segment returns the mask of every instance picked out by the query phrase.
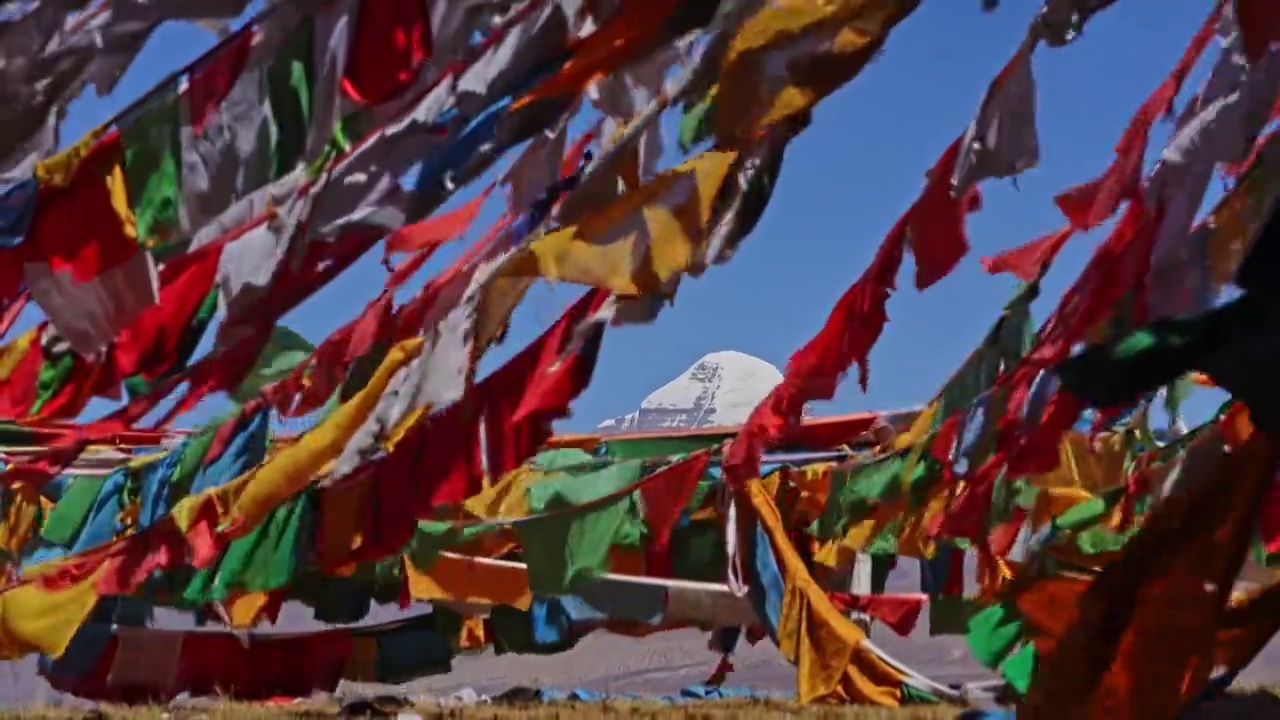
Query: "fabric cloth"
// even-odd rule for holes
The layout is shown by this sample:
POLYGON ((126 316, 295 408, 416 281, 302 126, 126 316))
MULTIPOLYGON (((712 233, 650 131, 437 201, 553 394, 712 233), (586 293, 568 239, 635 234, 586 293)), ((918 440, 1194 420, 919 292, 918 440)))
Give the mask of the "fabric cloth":
POLYGON ((392 371, 408 359, 406 352, 417 352, 422 340, 412 340, 389 353, 388 365, 375 374, 366 389, 301 440, 236 480, 177 502, 170 514, 182 536, 151 533, 136 534, 104 549, 101 554, 79 559, 70 574, 60 573, 66 566, 54 561, 25 571, 36 582, 0 595, 0 646, 17 657, 33 650, 56 656, 60 653, 95 603, 96 593, 119 594, 134 592, 155 570, 167 568, 190 557, 196 563, 212 562, 223 546, 257 526, 265 516, 308 485, 328 459, 332 458, 372 407, 373 401, 383 390, 392 371), (8 609, 25 607, 41 596, 48 611, 36 618, 8 609), (227 528, 224 535, 217 532, 220 525, 227 528), (175 543, 185 549, 178 552, 175 543))
POLYGON ((124 531, 121 516, 126 504, 124 493, 126 486, 129 482, 129 470, 121 467, 108 475, 91 507, 80 531, 69 549, 72 554, 82 552, 109 543, 124 531))
POLYGON ((801 559, 788 539, 779 513, 756 479, 747 483, 740 492, 756 519, 751 594, 761 620, 769 629, 784 656, 798 667, 798 700, 804 703, 825 699, 896 706, 901 702, 902 675, 883 661, 863 643, 865 636, 855 624, 836 609, 809 575, 801 559))
POLYGON ((114 632, 119 642, 107 682, 114 692, 137 693, 158 698, 167 698, 174 694, 173 688, 180 671, 186 633, 178 631, 158 631, 147 628, 118 627, 114 632))
POLYGON ((970 621, 977 608, 974 602, 965 598, 956 596, 935 596, 930 598, 928 605, 929 619, 929 633, 931 637, 942 636, 957 636, 966 635, 970 626, 970 621))
POLYGON ((29 178, 10 184, 0 185, 0 247, 12 249, 24 242, 34 216, 36 203, 35 203, 38 186, 34 178, 29 178))
POLYGON ((610 458, 619 459, 643 459, 681 455, 720 445, 728 435, 704 434, 686 436, 664 437, 606 438, 602 440, 601 452, 610 458))
POLYGON ((226 599, 231 591, 260 592, 276 590, 287 587, 301 568, 302 557, 309 543, 314 509, 314 493, 304 493, 272 511, 261 523, 246 535, 231 542, 219 560, 209 567, 197 570, 184 594, 184 600, 193 604, 226 599))
POLYGON ((966 129, 961 142, 962 149, 953 176, 953 183, 960 194, 984 179, 1012 177, 1035 166, 1039 159, 1039 144, 1036 126, 1036 86, 1033 71, 1032 56, 1039 38, 1031 33, 987 89, 979 106, 978 114, 966 129))
POLYGON ((154 264, 138 247, 135 218, 129 208, 122 165, 123 153, 120 132, 114 132, 98 137, 94 135, 43 163, 36 171, 41 186, 37 194, 37 208, 19 257, 11 260, 23 269, 26 285, 58 331, 81 356, 93 356, 158 299, 154 264))
POLYGON ((409 87, 422 66, 432 54, 432 31, 425 2, 396 3, 373 13, 373 6, 362 3, 353 27, 349 52, 343 75, 342 87, 351 99, 366 105, 375 105, 385 102, 409 87))
POLYGON ((268 108, 262 97, 264 67, 249 63, 254 51, 255 27, 242 30, 214 54, 193 68, 188 79, 180 129, 182 202, 179 214, 184 232, 190 234, 216 217, 241 197, 268 182, 270 157, 261 137, 267 132, 268 108))
POLYGON ((145 248, 158 249, 177 239, 179 231, 180 183, 180 146, 179 135, 180 121, 178 82, 174 81, 156 92, 144 103, 121 119, 120 123, 124 152, 124 174, 131 204, 136 219, 138 240, 145 248))
POLYGON ((166 263, 159 273, 159 303, 148 308, 116 337, 112 352, 118 372, 124 377, 139 375, 143 381, 157 380, 171 371, 184 366, 193 353, 211 319, 214 308, 212 293, 220 256, 213 247, 195 251, 166 263))
POLYGON ((50 544, 62 546, 69 546, 79 534, 107 481, 106 477, 96 476, 71 477, 62 495, 47 517, 41 530, 41 537, 50 544))
POLYGON ((573 55, 555 74, 540 83, 519 99, 516 108, 558 96, 570 96, 580 94, 592 80, 614 73, 678 36, 680 29, 674 27, 671 18, 677 4, 672 0, 658 0, 654 2, 625 2, 595 31, 575 43, 573 55))
POLYGON ((0 550, 10 562, 21 559, 24 553, 41 535, 42 523, 50 512, 49 503, 41 494, 41 489, 27 483, 16 483, 0 492, 0 499, 4 501, 3 524, 0 528, 0 550))
POLYGON ((512 265, 511 273, 518 276, 539 276, 555 281, 571 282, 610 290, 621 295, 637 295, 662 291, 667 283, 690 268, 709 237, 713 201, 738 155, 732 151, 708 151, 656 177, 653 181, 623 195, 604 207, 599 207, 571 225, 546 234, 531 243, 512 265))
POLYGON ((161 460, 147 465, 142 472, 138 526, 142 528, 149 527, 167 515, 174 502, 187 495, 203 465, 206 454, 214 440, 215 431, 211 428, 205 428, 183 440, 181 444, 172 450, 161 460))
POLYGON ((1074 227, 1087 230, 1095 227, 1114 214, 1122 202, 1136 193, 1142 178, 1141 165, 1148 142, 1151 128, 1158 119, 1169 112, 1181 86, 1213 37, 1221 16, 1222 6, 1217 5, 1185 49, 1183 55, 1168 76, 1144 102, 1133 116, 1116 146, 1116 158, 1098 178, 1069 189, 1055 198, 1055 202, 1074 227))
MULTIPOLYGON (((625 494, 586 511, 556 513, 519 523, 516 528, 529 569, 529 588, 536 594, 559 595, 573 593, 577 582, 606 571, 610 549, 623 538, 628 526, 634 527, 637 511, 634 494, 625 494)), ((544 482, 529 489, 529 509, 536 513, 580 507, 633 485, 640 479, 641 465, 638 461, 625 461, 596 470, 565 473, 562 479, 544 482)))
POLYGON ((343 671, 343 680, 355 682, 377 682, 379 677, 378 672, 379 648, 378 638, 371 636, 364 635, 354 637, 352 641, 352 652, 343 671))
POLYGON ((273 697, 308 697, 318 690, 332 693, 341 677, 351 654, 353 641, 351 633, 346 631, 331 631, 322 633, 274 638, 250 635, 247 646, 239 638, 223 633, 186 633, 177 686, 194 697, 221 693, 243 700, 261 700, 273 697))
POLYGON ((859 612, 883 623, 899 636, 906 637, 913 631, 927 601, 927 595, 857 595, 846 593, 827 593, 835 606, 846 612, 859 612))
POLYGON ((58 682, 72 682, 89 680, 94 672, 106 662, 113 663, 116 652, 115 636, 109 625, 100 624, 86 624, 79 629, 64 654, 56 659, 41 655, 39 666, 41 674, 58 682))
POLYGON ((1168 497, 1145 521, 1142 531, 1128 542, 1108 572, 1095 579, 1080 600, 1072 625, 1053 647, 1037 657, 1037 677, 1019 714, 1031 717, 1076 717, 1081 709, 1102 708, 1113 717, 1174 717, 1208 680, 1211 665, 1203 660, 1211 654, 1232 584, 1243 563, 1264 490, 1274 477, 1276 453, 1273 445, 1260 434, 1203 474, 1186 492, 1168 497), (1240 480, 1231 493, 1224 493, 1210 477, 1231 476, 1240 480), (1153 636, 1164 639, 1160 644, 1140 641, 1153 636), (1097 664, 1103 655, 1113 662, 1097 664), (1178 552, 1167 552, 1171 542, 1178 552))
POLYGON ((294 368, 306 360, 314 350, 314 346, 299 334, 284 326, 276 326, 272 331, 257 360, 245 379, 229 395, 237 403, 247 403, 259 394, 264 387, 289 375, 294 368))
POLYGON ((648 533, 646 552, 648 573, 657 576, 669 575, 671 570, 670 545, 671 532, 688 507, 706 472, 710 458, 709 453, 701 452, 690 458, 662 469, 648 478, 640 490, 648 533))
POLYGON ((576 302, 541 336, 478 384, 475 390, 480 399, 484 427, 486 470, 490 476, 499 477, 513 470, 537 452, 552 435, 552 422, 568 415, 570 403, 590 384, 599 349, 603 327, 586 325, 605 301, 608 294, 598 290, 586 293, 576 302), (584 340, 579 334, 585 325, 588 335, 584 340))
POLYGON ((723 141, 751 136, 765 128, 806 112, 836 89, 856 77, 895 26, 914 11, 918 3, 907 0, 847 0, 816 5, 795 1, 761 7, 742 24, 728 47, 721 66, 719 87, 716 96, 716 136, 723 141))
POLYGON ((554 654, 573 647, 576 640, 569 632, 569 619, 558 601, 537 597, 527 612, 504 606, 496 606, 490 613, 489 624, 493 632, 495 654, 554 654))
POLYGON ((1242 0, 1235 5, 1235 10, 1244 38, 1243 45, 1250 62, 1257 62, 1261 60, 1272 45, 1280 40, 1280 15, 1274 6, 1260 0, 1242 0))
POLYGON ((437 556, 429 566, 419 569, 409 564, 406 569, 410 594, 417 600, 504 605, 527 610, 532 599, 529 588, 529 573, 523 566, 475 561, 456 555, 437 556))
POLYGON ((435 628, 435 618, 430 614, 408 622, 390 632, 383 632, 378 634, 376 672, 377 682, 395 684, 414 681, 426 675, 446 672, 450 670, 453 651, 448 640, 435 628))
POLYGON ((52 591, 33 583, 20 586, 0 594, 0 655, 7 659, 18 659, 37 652, 56 659, 64 653, 76 632, 98 601, 96 582, 102 573, 100 569, 83 578, 52 591))
MULTIPOLYGON (((266 455, 269 425, 269 413, 264 409, 259 409, 245 417, 235 419, 233 434, 219 455, 214 458, 200 457, 201 466, 186 492, 190 495, 196 495, 225 486, 262 462, 266 455)), ((205 448, 212 448, 212 440, 205 448)))

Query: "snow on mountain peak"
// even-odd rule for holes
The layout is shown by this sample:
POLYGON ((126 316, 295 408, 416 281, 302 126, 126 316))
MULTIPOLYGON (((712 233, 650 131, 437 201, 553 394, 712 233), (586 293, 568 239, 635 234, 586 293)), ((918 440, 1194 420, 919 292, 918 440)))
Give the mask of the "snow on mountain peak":
POLYGON ((687 370, 646 397, 637 411, 601 423, 599 428, 611 431, 625 431, 698 428, 742 424, 755 406, 784 378, 779 370, 761 359, 737 351, 722 351, 709 354, 698 360, 687 370))

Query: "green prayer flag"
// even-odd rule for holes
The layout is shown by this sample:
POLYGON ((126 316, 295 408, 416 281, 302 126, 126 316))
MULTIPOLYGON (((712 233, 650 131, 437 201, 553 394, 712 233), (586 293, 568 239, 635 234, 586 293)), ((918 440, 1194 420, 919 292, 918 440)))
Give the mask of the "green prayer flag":
MULTIPOLYGON (((1248 352, 1232 354, 1231 348, 1248 349, 1252 341, 1272 334, 1268 311, 1262 303, 1246 294, 1219 307, 1197 316, 1159 320, 1134 330, 1112 342, 1092 345, 1057 366, 1056 372, 1067 390, 1090 403, 1099 406, 1115 406, 1153 392, 1162 386, 1175 382, 1188 372, 1196 369, 1207 371, 1222 384, 1218 369, 1229 375, 1234 370, 1239 373, 1240 362, 1248 359, 1248 352)), ((1243 373, 1259 373, 1256 363, 1245 362, 1243 373)))
POLYGON ((458 547, 486 532, 494 531, 498 527, 491 525, 474 525, 459 527, 455 522, 427 520, 418 523, 414 536, 406 550, 408 555, 414 566, 422 570, 428 570, 442 552, 458 547))
POLYGON ((826 506, 817 526, 818 537, 822 539, 832 539, 840 536, 849 523, 860 521, 869 515, 877 505, 896 498, 903 490, 902 475, 906 465, 907 452, 900 452, 870 463, 854 466, 839 466, 832 471, 831 485, 826 506))
POLYGON ((284 378, 298 365, 309 358, 314 349, 313 345, 300 335, 284 326, 276 326, 252 370, 241 384, 230 395, 234 402, 244 404, 256 397, 263 387, 284 378))
POLYGON ((940 704, 941 700, 933 694, 908 682, 903 682, 901 686, 902 705, 931 705, 940 704))
POLYGON ((671 567, 673 577, 685 580, 719 583, 724 581, 727 564, 723 538, 723 530, 716 521, 694 521, 674 529, 670 537, 671 567))
POLYGON ((715 124, 715 115, 714 94, 709 94, 696 105, 686 111, 679 122, 678 143, 682 153, 690 153, 695 146, 708 139, 713 135, 715 124))
POLYGON ((1036 650, 1034 644, 1026 643, 1016 652, 1007 659, 1001 669, 1001 673, 1010 686, 1020 694, 1025 695, 1031 686, 1036 664, 1036 650))
POLYGON ((107 476, 76 476, 69 480, 65 490, 49 513, 42 528, 41 537, 50 544, 65 547, 70 545, 78 535, 99 495, 107 476))
POLYGON ((273 511, 247 535, 230 543, 216 564, 196 571, 184 594, 184 600, 193 604, 226 599, 233 590, 252 592, 272 591, 290 584, 301 565, 301 556, 309 537, 314 503, 314 493, 308 492, 293 498, 273 511))
POLYGON ((700 435, 681 437, 645 437, 604 441, 604 453, 607 457, 620 460, 659 458, 685 454, 720 445, 730 435, 700 435))
POLYGON ((531 468, 540 471, 574 471, 578 472, 605 467, 612 463, 575 448, 563 448, 543 451, 535 455, 528 463, 531 468))
POLYGON ((1124 496, 1125 490, 1124 486, 1119 486, 1107 490, 1095 497, 1071 507, 1053 520, 1053 524, 1056 529, 1067 532, 1078 532, 1095 525, 1103 519, 1116 505, 1124 496))
POLYGON ((217 434, 220 424, 210 424, 187 438, 180 447, 180 456, 169 481, 169 495, 171 504, 188 495, 193 483, 204 465, 204 460, 217 434))
POLYGON ((75 362, 76 356, 71 352, 66 352, 51 358, 46 358, 39 371, 36 383, 36 398, 28 412, 30 416, 40 412, 44 405, 60 393, 70 379, 75 368, 75 362))
POLYGON ((530 588, 534 593, 548 595, 571 594, 575 585, 580 581, 605 572, 611 548, 625 538, 639 514, 636 493, 630 493, 589 508, 580 507, 626 488, 639 480, 642 470, 641 461, 622 461, 588 473, 566 472, 561 478, 548 480, 527 489, 527 501, 531 512, 552 514, 515 524, 515 529, 520 540, 528 568, 530 588))
POLYGON ((304 157, 311 116, 313 37, 314 19, 308 16, 292 31, 267 70, 268 95, 275 132, 275 140, 272 150, 272 179, 278 179, 293 171, 304 157))
POLYGON ((892 518, 887 522, 880 532, 869 541, 865 549, 865 553, 876 555, 898 555, 899 547, 898 539, 902 531, 903 521, 902 516, 892 518))
POLYGON ((1007 603, 998 603, 985 608, 970 618, 967 639, 976 659, 986 667, 994 669, 999 666, 1022 638, 1022 622, 1015 608, 1007 603))
POLYGON ((120 121, 121 140, 124 150, 123 168, 126 185, 136 222, 138 240, 143 247, 161 251, 178 237, 179 221, 181 170, 180 151, 180 120, 178 85, 176 80, 156 92, 143 104, 120 121))
POLYGON ((969 628, 969 621, 980 608, 973 601, 957 595, 934 595, 929 598, 928 608, 929 614, 929 633, 931 637, 967 635, 969 628))
POLYGON ((1127 533, 1118 533, 1104 526, 1096 526, 1079 533, 1076 537, 1076 545, 1084 554, 1096 554, 1119 551, 1131 536, 1127 533))

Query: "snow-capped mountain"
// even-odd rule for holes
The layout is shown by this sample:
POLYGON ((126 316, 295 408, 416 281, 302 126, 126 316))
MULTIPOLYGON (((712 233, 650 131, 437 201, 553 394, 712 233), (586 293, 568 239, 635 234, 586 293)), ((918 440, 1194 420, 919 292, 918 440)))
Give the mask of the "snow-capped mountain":
POLYGON ((755 357, 735 351, 722 351, 706 355, 683 373, 648 396, 635 412, 600 423, 599 429, 614 432, 672 429, 685 429, 742 424, 755 407, 783 378, 781 372, 771 364, 755 357))

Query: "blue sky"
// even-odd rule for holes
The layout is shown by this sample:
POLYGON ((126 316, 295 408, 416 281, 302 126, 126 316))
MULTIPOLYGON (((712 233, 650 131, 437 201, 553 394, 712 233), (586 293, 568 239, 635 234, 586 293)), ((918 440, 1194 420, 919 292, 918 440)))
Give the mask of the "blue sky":
MULTIPOLYGON (((918 193, 925 172, 971 118, 984 90, 1021 41, 1038 2, 1006 0, 996 13, 982 14, 978 0, 937 0, 926 3, 893 34, 882 57, 818 108, 812 125, 789 149, 780 182, 762 222, 729 264, 711 269, 703 278, 683 282, 675 303, 653 325, 614 329, 607 335, 592 387, 576 402, 574 417, 560 424, 562 431, 586 431, 603 419, 631 411, 648 394, 709 352, 731 349, 755 355, 780 367, 822 324, 836 299, 867 265, 887 230, 918 193)), ((1014 290, 1011 277, 986 275, 978 260, 1058 228, 1063 221, 1051 198, 1066 187, 1095 177, 1111 162, 1114 146, 1131 114, 1169 71, 1209 10, 1209 0, 1124 0, 1097 17, 1076 44, 1060 49, 1040 47, 1034 60, 1039 94, 1040 166, 1013 182, 990 182, 983 186, 984 208, 968 220, 972 250, 955 273, 923 294, 913 288, 909 261, 889 306, 890 323, 871 357, 871 383, 865 395, 852 380, 844 384, 832 404, 813 408, 820 413, 899 408, 926 402, 980 340, 1014 290)), ((213 44, 213 35, 193 26, 170 25, 159 30, 112 98, 83 98, 73 105, 64 129, 64 142, 72 141, 213 44)), ((381 288, 386 271, 372 254, 284 321, 315 342, 358 312, 381 288)), ((507 344, 484 363, 490 368, 538 334, 577 295, 573 289, 539 285, 518 312, 507 344)), ((1043 318, 1076 276, 1103 234, 1072 238, 1045 282, 1036 317, 1043 318)), ((1214 393, 1200 391, 1189 408, 1198 417, 1221 401, 1214 393)), ((227 405, 221 400, 205 403, 180 424, 200 422, 227 405)), ((1212 46, 1178 102, 1198 86, 1215 51, 1212 46)), ((1162 122, 1153 133, 1151 158, 1162 146, 1170 126, 1162 122)), ((437 270, 459 247, 428 269, 437 270)))

